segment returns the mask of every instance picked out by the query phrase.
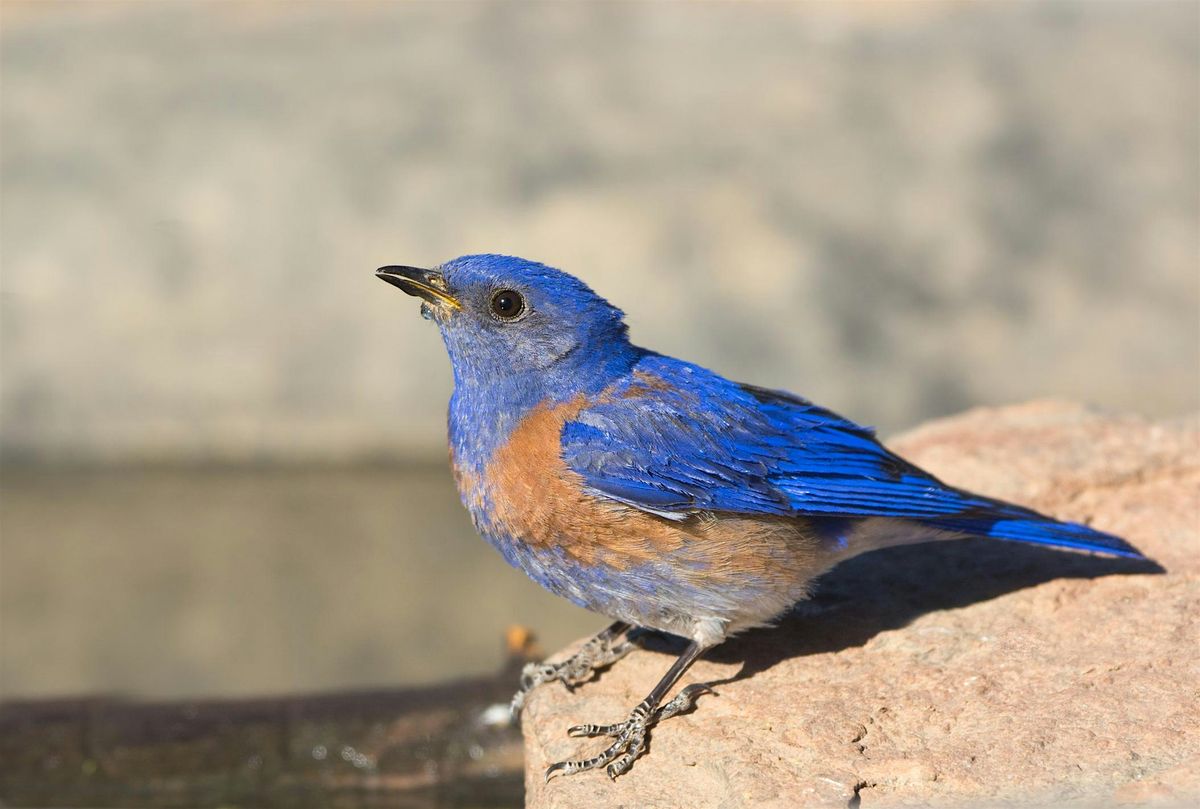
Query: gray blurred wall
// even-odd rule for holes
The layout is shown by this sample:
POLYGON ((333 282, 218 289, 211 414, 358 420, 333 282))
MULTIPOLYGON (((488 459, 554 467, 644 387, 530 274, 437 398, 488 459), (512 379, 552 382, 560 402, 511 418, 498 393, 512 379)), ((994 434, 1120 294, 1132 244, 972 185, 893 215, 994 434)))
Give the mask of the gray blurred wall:
POLYGON ((1189 2, 736 5, 3 3, 0 253, 0 426, 6 458, 39 461, 313 459, 441 455, 449 375, 438 337, 409 300, 371 277, 381 263, 431 264, 465 252, 498 251, 533 257, 575 272, 627 310, 635 340, 752 382, 795 390, 887 431, 973 405, 1056 395, 1158 416, 1192 410, 1200 403, 1199 3, 1189 2))

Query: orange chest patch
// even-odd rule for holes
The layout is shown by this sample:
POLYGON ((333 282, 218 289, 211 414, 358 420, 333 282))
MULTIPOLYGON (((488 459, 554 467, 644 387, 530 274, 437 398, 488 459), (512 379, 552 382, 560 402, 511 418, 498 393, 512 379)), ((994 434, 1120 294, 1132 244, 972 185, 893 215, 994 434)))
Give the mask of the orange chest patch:
POLYGON ((657 553, 677 547, 687 539, 679 525, 585 491, 582 478, 566 466, 561 456, 562 427, 589 403, 583 395, 559 406, 535 408, 518 424, 509 441, 498 449, 478 481, 460 474, 460 486, 481 530, 494 532, 531 548, 560 549, 578 560, 590 563, 601 559, 619 567, 652 557, 657 553))
POLYGON ((699 513, 674 521, 588 491, 583 478, 563 462, 561 441, 564 426, 589 406, 611 400, 612 396, 638 396, 652 394, 662 381, 643 374, 625 391, 605 391, 592 398, 580 395, 562 404, 533 408, 521 420, 482 468, 452 463, 459 490, 480 532, 516 566, 524 566, 523 559, 541 560, 529 567, 544 576, 550 564, 593 582, 580 571, 603 571, 609 592, 620 589, 621 573, 640 570, 631 581, 651 570, 662 577, 662 586, 688 592, 741 592, 749 588, 787 592, 819 571, 818 543, 805 522, 787 517, 699 513))
POLYGON ((788 519, 723 516, 719 518, 695 516, 683 521, 672 521, 586 491, 581 477, 566 466, 561 455, 561 433, 566 422, 576 417, 589 402, 582 396, 558 406, 534 408, 517 426, 508 442, 500 447, 478 477, 456 467, 457 483, 479 529, 485 534, 532 550, 558 550, 584 565, 602 564, 615 571, 665 559, 688 560, 690 572, 709 571, 704 575, 729 578, 730 585, 747 576, 770 579, 787 574, 807 555, 811 546, 799 524, 788 519))
POLYGON ((561 457, 561 435, 564 424, 579 413, 587 402, 581 395, 570 402, 550 408, 540 407, 530 412, 517 426, 508 442, 502 445, 485 468, 483 479, 474 489, 486 493, 490 522, 526 543, 541 545, 562 543, 564 534, 579 529, 580 512, 594 504, 586 502, 578 476, 566 467, 561 457))

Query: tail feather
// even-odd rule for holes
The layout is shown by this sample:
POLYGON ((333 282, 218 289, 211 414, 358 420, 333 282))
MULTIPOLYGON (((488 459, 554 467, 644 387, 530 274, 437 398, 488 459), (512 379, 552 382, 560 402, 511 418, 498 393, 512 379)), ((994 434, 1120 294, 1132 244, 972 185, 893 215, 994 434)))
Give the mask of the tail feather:
POLYGON ((987 505, 971 509, 958 515, 924 521, 931 526, 944 530, 1011 541, 1082 550, 1144 560, 1144 555, 1120 537, 1099 531, 1078 523, 1057 521, 1033 511, 1009 504, 992 501, 987 505))

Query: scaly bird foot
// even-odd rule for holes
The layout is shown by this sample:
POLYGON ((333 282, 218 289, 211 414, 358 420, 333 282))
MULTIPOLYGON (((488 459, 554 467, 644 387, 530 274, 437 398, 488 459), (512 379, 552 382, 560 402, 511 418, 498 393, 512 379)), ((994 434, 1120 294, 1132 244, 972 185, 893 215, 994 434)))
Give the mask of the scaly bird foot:
POLYGON ((529 693, 540 685, 555 681, 562 681, 569 689, 589 681, 596 671, 608 667, 625 656, 638 645, 635 641, 627 638, 618 643, 614 642, 620 634, 609 636, 604 632, 583 644, 579 651, 563 662, 555 664, 543 663, 530 663, 525 665, 521 675, 520 687, 512 699, 510 707, 513 717, 519 716, 529 693))
POLYGON ((667 704, 657 709, 645 702, 640 703, 625 722, 608 725, 585 724, 573 726, 568 729, 568 735, 577 738, 590 738, 600 736, 611 737, 616 740, 598 755, 589 759, 558 762, 548 768, 545 775, 546 781, 558 774, 569 775, 604 766, 609 777, 614 780, 629 769, 638 756, 645 750, 650 727, 665 719, 691 709, 700 695, 713 692, 707 684, 697 683, 684 688, 667 704))

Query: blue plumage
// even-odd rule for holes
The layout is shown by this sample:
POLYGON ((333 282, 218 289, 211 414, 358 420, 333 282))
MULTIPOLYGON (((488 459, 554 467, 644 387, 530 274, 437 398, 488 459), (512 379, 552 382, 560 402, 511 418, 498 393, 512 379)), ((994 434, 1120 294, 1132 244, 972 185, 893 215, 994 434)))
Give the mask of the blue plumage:
POLYGON ((951 488, 884 448, 869 430, 790 394, 737 385, 703 368, 648 352, 633 367, 632 381, 618 387, 612 399, 582 412, 562 429, 563 459, 597 494, 676 520, 701 511, 820 517, 885 517, 907 519, 944 531, 1136 557, 1141 555, 1123 540, 1084 526, 1056 521, 1032 511, 951 488), (668 387, 645 388, 638 397, 623 395, 638 385, 636 374, 663 381, 668 387))
POLYGON ((379 277, 424 300, 423 309, 438 324, 453 365, 455 388, 448 418, 452 461, 460 493, 479 531, 509 562, 552 591, 617 621, 568 662, 529 670, 514 706, 538 683, 556 679, 571 683, 614 659, 616 638, 632 626, 652 627, 687 637, 690 647, 624 724, 597 728, 617 740, 593 760, 557 764, 549 772, 573 772, 605 765, 613 777, 627 769, 643 748, 648 726, 689 706, 699 692, 692 686, 664 705, 666 693, 694 658, 736 632, 772 621, 807 595, 810 582, 828 568, 859 553, 892 545, 975 536, 1139 558, 1137 550, 1118 537, 947 485, 881 446, 873 432, 792 394, 736 383, 702 368, 630 344, 620 311, 570 275, 540 264, 506 256, 484 255, 458 258, 435 270, 385 266, 379 277))

